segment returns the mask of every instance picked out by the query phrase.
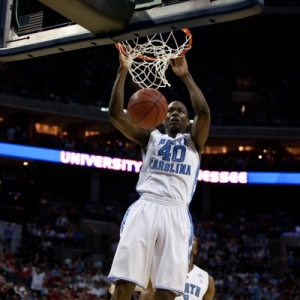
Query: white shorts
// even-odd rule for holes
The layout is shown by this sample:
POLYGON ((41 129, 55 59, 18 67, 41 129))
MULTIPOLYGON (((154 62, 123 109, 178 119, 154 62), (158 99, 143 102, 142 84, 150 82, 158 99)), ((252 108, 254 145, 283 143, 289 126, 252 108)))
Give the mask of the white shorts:
POLYGON ((163 289, 170 290, 178 294, 183 294, 185 281, 188 271, 189 255, 191 248, 193 237, 193 227, 190 214, 186 205, 180 202, 176 202, 172 199, 154 199, 143 195, 139 200, 132 204, 127 211, 124 217, 121 227, 121 237, 119 242, 108 278, 114 282, 119 279, 130 281, 135 283, 141 288, 146 289, 150 278, 154 289, 163 289))

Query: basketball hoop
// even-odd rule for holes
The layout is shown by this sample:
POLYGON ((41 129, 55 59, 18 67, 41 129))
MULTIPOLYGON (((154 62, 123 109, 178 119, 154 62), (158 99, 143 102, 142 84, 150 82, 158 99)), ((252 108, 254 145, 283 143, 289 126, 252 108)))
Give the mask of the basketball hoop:
POLYGON ((142 88, 151 88, 156 89, 168 86, 171 86, 166 78, 165 73, 168 68, 170 59, 175 59, 186 53, 191 48, 192 42, 192 36, 190 32, 187 28, 166 33, 162 33, 144 37, 138 37, 134 39, 116 43, 117 48, 126 59, 128 63, 129 73, 131 74, 132 80, 142 88))

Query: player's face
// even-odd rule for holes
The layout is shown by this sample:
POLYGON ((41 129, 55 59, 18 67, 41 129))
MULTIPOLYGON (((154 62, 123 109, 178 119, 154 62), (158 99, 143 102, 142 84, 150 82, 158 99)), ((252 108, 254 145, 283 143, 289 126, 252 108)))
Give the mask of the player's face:
POLYGON ((174 101, 169 104, 166 118, 164 122, 164 125, 167 131, 171 133, 176 133, 180 132, 183 133, 188 125, 189 125, 189 122, 187 110, 184 104, 179 101, 174 101))

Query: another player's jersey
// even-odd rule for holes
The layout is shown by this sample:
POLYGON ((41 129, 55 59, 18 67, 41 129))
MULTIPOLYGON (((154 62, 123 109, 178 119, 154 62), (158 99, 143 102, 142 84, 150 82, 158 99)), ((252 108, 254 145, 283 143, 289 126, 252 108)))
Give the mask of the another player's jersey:
POLYGON ((200 161, 198 153, 192 140, 190 134, 179 134, 174 138, 173 138, 156 130, 151 133, 146 151, 143 156, 143 164, 140 172, 140 176, 137 185, 137 190, 141 196, 144 193, 150 194, 154 196, 165 198, 171 198, 189 204, 192 199, 196 187, 200 166, 200 161))
POLYGON ((185 283, 184 295, 174 298, 177 300, 202 300, 207 291, 209 283, 209 276, 207 272, 194 265, 192 270, 188 273, 185 283))

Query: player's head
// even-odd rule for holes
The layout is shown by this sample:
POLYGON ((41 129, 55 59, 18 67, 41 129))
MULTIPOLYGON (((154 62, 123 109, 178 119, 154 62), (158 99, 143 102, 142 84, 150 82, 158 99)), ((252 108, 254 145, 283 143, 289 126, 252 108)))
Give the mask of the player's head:
POLYGON ((164 123, 163 123, 167 133, 173 133, 175 134, 181 132, 179 133, 184 133, 189 124, 188 111, 185 105, 181 102, 176 100, 176 101, 171 102, 168 106, 168 111, 164 123))

